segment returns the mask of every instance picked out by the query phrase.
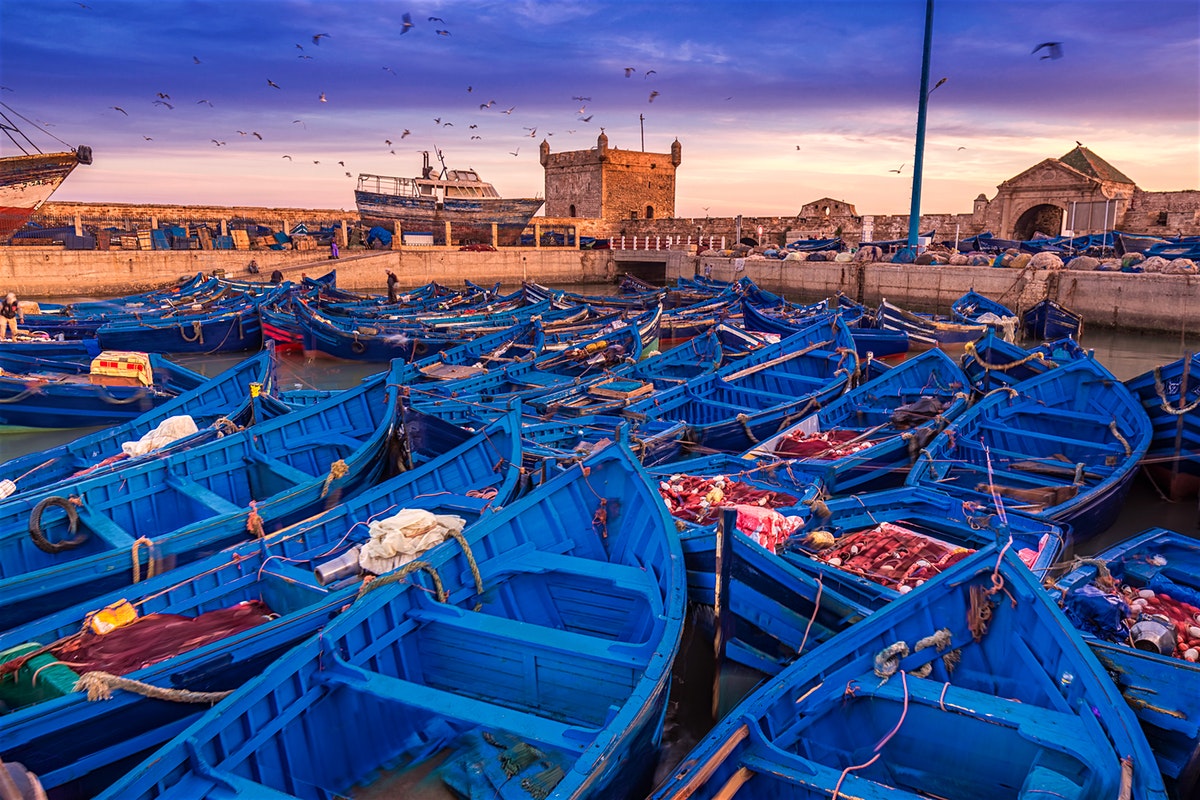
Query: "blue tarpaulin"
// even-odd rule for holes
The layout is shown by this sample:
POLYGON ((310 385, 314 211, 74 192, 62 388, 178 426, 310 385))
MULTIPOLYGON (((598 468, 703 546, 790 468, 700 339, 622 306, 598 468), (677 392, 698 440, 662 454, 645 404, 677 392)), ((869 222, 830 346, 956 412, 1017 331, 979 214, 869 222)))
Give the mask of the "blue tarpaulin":
POLYGON ((373 246, 375 242, 379 242, 383 247, 390 247, 393 240, 393 234, 385 228, 376 225, 369 230, 366 239, 366 243, 368 247, 373 246))

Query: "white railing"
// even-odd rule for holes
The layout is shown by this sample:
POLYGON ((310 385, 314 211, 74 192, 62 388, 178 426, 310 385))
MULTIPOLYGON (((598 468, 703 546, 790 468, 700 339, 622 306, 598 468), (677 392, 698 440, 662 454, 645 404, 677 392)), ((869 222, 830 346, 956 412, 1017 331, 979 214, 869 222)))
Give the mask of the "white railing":
MULTIPOLYGON (((693 243, 693 237, 671 236, 639 236, 635 235, 631 237, 621 235, 618 241, 614 242, 616 249, 625 250, 655 250, 690 249, 693 243)), ((695 242, 710 249, 717 249, 724 250, 726 246, 726 236, 717 237, 712 235, 695 237, 695 242)))

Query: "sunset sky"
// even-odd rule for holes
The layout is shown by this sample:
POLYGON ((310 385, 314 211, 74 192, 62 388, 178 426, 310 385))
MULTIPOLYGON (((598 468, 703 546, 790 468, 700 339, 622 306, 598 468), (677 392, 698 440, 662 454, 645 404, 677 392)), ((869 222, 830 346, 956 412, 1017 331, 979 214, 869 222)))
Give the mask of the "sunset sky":
MULTIPOLYGON (((684 152, 677 176, 676 216, 792 215, 806 202, 828 196, 853 203, 861 214, 908 213, 925 9, 923 0, 616 2, 609 0, 241 0, 1 0, 0 13, 0 108, 45 152, 88 143, 96 163, 78 169, 55 195, 55 200, 351 208, 357 174, 416 175, 423 150, 441 149, 449 167, 473 167, 505 196, 543 196, 544 184, 537 148, 544 138, 554 152, 591 148, 603 126, 613 148, 641 150, 666 153, 677 137, 684 152)), ((1006 0, 936 0, 931 80, 948 79, 930 95, 922 211, 969 212, 973 198, 1045 158, 1063 156, 1079 141, 1148 190, 1200 189, 1200 4, 1192 0, 1006 0), (1061 42, 1061 58, 1046 57, 1044 42, 1061 42)), ((21 152, 5 137, 0 155, 21 152)))

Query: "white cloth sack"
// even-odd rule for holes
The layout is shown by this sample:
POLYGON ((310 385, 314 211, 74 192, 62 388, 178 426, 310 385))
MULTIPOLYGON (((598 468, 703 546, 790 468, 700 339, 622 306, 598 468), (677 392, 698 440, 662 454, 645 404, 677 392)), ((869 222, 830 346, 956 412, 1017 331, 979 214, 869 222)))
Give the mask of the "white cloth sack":
POLYGON ((370 539, 362 548, 359 555, 359 565, 365 571, 378 575, 394 570, 415 559, 424 552, 449 538, 452 531, 461 532, 466 524, 463 518, 451 515, 437 515, 422 509, 403 509, 393 516, 371 522, 369 528, 370 539))
POLYGON ((125 455, 131 457, 141 456, 198 431, 197 425, 191 416, 187 415, 171 416, 164 420, 154 429, 142 436, 139 440, 122 443, 121 448, 125 455))

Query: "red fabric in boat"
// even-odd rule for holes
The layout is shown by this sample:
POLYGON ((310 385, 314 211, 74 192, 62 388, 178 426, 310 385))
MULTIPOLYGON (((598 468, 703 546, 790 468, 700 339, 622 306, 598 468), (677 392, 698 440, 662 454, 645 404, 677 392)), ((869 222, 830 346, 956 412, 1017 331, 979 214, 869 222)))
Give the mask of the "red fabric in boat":
POLYGON ((52 651, 57 658, 71 666, 76 672, 101 671, 117 675, 123 675, 173 656, 254 627, 268 621, 271 611, 262 601, 247 601, 228 608, 214 610, 193 617, 171 614, 150 614, 104 634, 97 634, 89 629, 52 651))
MULTIPOLYGON (((860 435, 859 432, 836 429, 820 433, 808 434, 797 432, 782 438, 776 447, 775 454, 781 457, 798 459, 819 457, 829 459, 841 457, 845 453, 837 446, 860 435)), ((857 449, 863 449, 871 443, 864 440, 857 449)))

